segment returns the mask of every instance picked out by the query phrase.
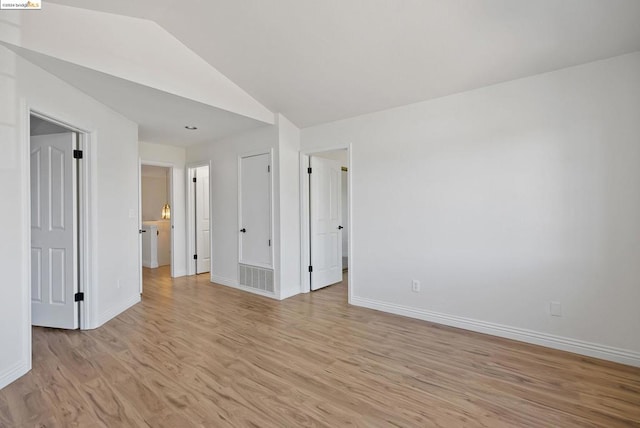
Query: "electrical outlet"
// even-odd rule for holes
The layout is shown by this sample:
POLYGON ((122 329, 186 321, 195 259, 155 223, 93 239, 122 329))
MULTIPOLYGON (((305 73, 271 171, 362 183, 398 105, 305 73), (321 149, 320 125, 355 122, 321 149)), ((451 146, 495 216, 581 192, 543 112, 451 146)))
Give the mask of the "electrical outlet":
POLYGON ((137 217, 136 212, 136 210, 134 209, 129 209, 129 218, 134 219, 137 217))
POLYGON ((560 317, 562 316, 562 306, 560 302, 550 302, 550 314, 551 316, 560 317))
POLYGON ((421 285, 419 280, 412 280, 412 291, 415 292, 419 292, 421 288, 421 285))

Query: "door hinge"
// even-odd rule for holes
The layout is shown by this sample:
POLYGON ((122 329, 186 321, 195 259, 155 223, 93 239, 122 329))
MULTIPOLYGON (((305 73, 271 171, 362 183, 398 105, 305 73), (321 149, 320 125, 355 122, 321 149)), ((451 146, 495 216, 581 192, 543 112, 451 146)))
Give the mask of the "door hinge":
POLYGON ((192 181, 194 182, 192 183, 196 183, 197 180, 196 177, 193 177, 192 181))
POLYGON ((197 254, 194 254, 193 257, 194 260, 197 260, 197 254))
POLYGON ((271 241, 269 238, 268 243, 269 248, 271 245, 271 241))
POLYGON ((310 266, 309 265, 308 270, 310 273, 313 272, 313 268, 314 267, 310 266))
POLYGON ((312 168, 310 167, 309 166, 307 170, 308 174, 311 174, 312 172, 312 168))
POLYGON ((73 158, 76 159, 82 159, 83 157, 83 151, 81 150, 74 149, 73 152, 73 158))
POLYGON ((75 293, 74 297, 74 301, 77 302, 84 301, 84 293, 82 292, 77 292, 79 293, 75 293))
POLYGON ((267 170, 268 173, 270 173, 270 165, 268 165, 267 170))

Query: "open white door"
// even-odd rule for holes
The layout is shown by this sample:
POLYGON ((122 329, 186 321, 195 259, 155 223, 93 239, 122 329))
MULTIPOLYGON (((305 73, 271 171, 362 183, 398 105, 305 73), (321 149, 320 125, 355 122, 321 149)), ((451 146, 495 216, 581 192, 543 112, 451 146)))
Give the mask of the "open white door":
POLYGON ((75 134, 69 133, 35 136, 31 138, 30 174, 31 178, 31 279, 32 325, 70 329, 78 329, 78 305, 74 299, 77 288, 77 275, 76 230, 77 218, 76 163, 73 157, 73 150, 75 134))
POLYGON ((342 281, 342 255, 341 194, 341 165, 339 161, 310 156, 311 167, 310 182, 310 230, 311 252, 311 289, 316 290, 342 281))
POLYGON ((196 252, 197 256, 196 265, 196 273, 198 274, 210 271, 211 258, 210 253, 210 235, 209 174, 209 168, 205 166, 195 169, 196 183, 195 189, 196 209, 196 252))

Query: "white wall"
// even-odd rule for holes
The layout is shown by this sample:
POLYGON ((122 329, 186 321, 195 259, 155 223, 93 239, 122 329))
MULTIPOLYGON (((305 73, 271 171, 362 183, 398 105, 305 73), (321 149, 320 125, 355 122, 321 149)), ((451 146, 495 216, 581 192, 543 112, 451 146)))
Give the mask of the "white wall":
POLYGON ((151 221, 161 219, 161 214, 164 204, 168 202, 169 198, 167 195, 167 184, 165 178, 153 177, 148 177, 142 176, 141 184, 142 186, 142 217, 143 221, 151 221))
MULTIPOLYGON (((274 150, 274 156, 272 166, 274 185, 274 203, 275 219, 279 218, 279 195, 277 184, 279 179, 278 170, 278 128, 274 126, 267 126, 236 135, 215 142, 193 146, 187 148, 187 163, 195 163, 205 161, 211 161, 210 185, 212 209, 211 216, 212 264, 211 281, 230 286, 238 286, 238 156, 253 152, 274 150)), ((276 284, 278 283, 279 243, 279 227, 276 223, 273 233, 274 252, 276 256, 274 263, 276 284)))
POLYGON ((141 179, 142 193, 141 191, 142 221, 148 221, 161 220, 162 210, 165 204, 170 202, 170 185, 169 168, 146 165, 142 165, 141 172, 141 179))
POLYGON ((187 272, 186 218, 186 172, 185 168, 186 160, 186 149, 173 146, 140 142, 139 146, 140 160, 142 164, 153 164, 170 165, 173 169, 173 173, 171 179, 173 190, 173 197, 170 203, 171 209, 172 223, 174 227, 172 245, 174 256, 173 277, 185 276, 187 272))
POLYGON ((352 303, 633 364, 640 365, 640 284, 640 52, 425 102, 302 130, 302 149, 314 149, 352 142, 352 168, 353 298, 352 303), (563 317, 550 317, 549 302, 562 302, 563 317), (422 281, 422 292, 411 292, 411 279, 422 281))
POLYGON ((20 58, 4 47, 0 47, 0 152, 0 198, 8 209, 0 210, 0 233, 5 243, 0 249, 0 270, 3 274, 3 285, 0 289, 0 387, 4 386, 30 369, 31 361, 29 259, 30 249, 28 149, 28 107, 62 121, 91 132, 91 143, 88 149, 91 170, 89 210, 92 220, 88 227, 94 243, 87 253, 92 270, 89 280, 93 291, 86 296, 93 305, 88 327, 96 327, 138 301, 137 213, 138 199, 137 183, 138 169, 137 126, 84 94, 20 58), (134 214, 133 218, 128 217, 131 210, 134 214))
POLYGON ((300 195, 299 166, 300 130, 282 115, 278 115, 279 143, 279 187, 280 215, 279 219, 280 227, 280 297, 284 298, 300 293, 300 195))
POLYGON ((273 123, 274 117, 270 111, 159 25, 149 20, 50 3, 35 14, 30 11, 11 11, 16 25, 0 26, 0 40, 27 49, 166 92, 268 123, 273 123))
POLYGON ((276 286, 276 298, 283 299, 300 293, 300 251, 299 154, 300 130, 283 116, 278 114, 276 126, 267 126, 210 143, 189 147, 187 151, 187 163, 211 161, 212 233, 212 281, 229 286, 238 286, 238 156, 259 151, 273 150, 272 168, 273 180, 273 207, 274 213, 273 228, 274 278, 276 286))

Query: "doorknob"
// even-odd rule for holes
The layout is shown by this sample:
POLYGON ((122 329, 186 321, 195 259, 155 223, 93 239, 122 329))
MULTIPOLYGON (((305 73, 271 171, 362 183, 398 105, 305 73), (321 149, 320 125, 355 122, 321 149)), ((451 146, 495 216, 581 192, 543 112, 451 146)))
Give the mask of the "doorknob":
POLYGON ((342 227, 341 225, 337 227, 339 230, 343 229, 343 225, 342 227))
POLYGON ((140 235, 142 233, 146 233, 146 230, 140 229, 139 231, 140 235))
POLYGON ((241 231, 239 232, 246 233, 246 228, 244 228, 239 230, 241 231))

